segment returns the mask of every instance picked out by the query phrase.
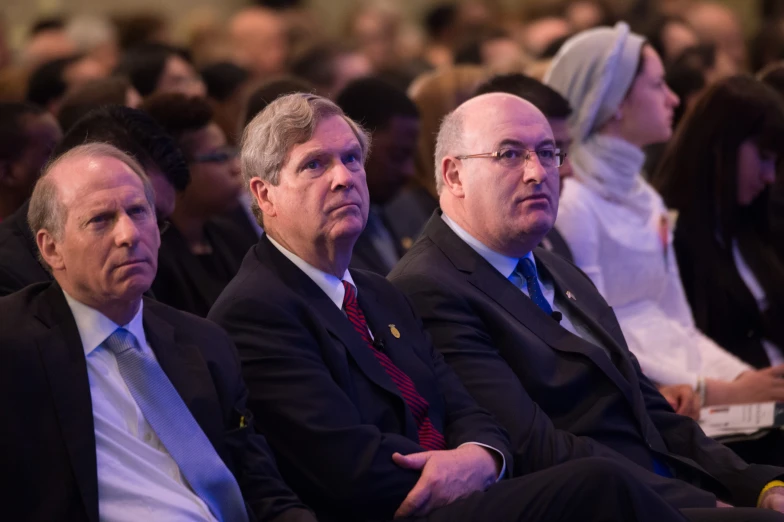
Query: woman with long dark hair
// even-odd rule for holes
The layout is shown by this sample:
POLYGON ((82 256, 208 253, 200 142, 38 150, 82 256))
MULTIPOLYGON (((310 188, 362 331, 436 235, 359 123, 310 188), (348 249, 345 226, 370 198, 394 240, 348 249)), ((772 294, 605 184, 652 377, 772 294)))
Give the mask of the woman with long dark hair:
POLYGON ((761 368, 784 363, 784 264, 776 255, 770 233, 768 213, 768 187, 774 182, 780 152, 784 147, 784 107, 777 93, 752 77, 737 76, 720 81, 707 90, 684 120, 666 152, 653 181, 668 207, 678 212, 674 246, 682 280, 697 326, 720 345, 753 366, 761 368))

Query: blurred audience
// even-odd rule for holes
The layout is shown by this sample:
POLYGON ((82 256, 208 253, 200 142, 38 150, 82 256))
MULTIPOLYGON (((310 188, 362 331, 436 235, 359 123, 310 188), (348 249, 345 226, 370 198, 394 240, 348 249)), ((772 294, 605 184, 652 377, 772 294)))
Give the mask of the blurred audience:
POLYGON ((96 108, 109 105, 120 105, 132 108, 138 108, 142 102, 142 98, 133 86, 124 77, 110 77, 89 81, 73 89, 63 97, 57 116, 61 129, 66 132, 81 118, 96 108))
POLYGON ((321 42, 303 50, 299 55, 293 58, 290 69, 293 75, 311 84, 319 95, 333 99, 352 80, 369 75, 372 71, 371 64, 365 55, 349 48, 344 48, 328 42, 321 42))
POLYGON ((415 105, 404 92, 377 78, 364 78, 351 83, 337 96, 336 103, 348 117, 361 125, 370 133, 372 146, 365 162, 365 170, 370 202, 366 226, 355 243, 350 267, 373 271, 385 277, 411 245, 425 223, 409 212, 393 213, 386 206, 414 176, 414 162, 420 129, 419 113, 415 105))
POLYGON ((306 81, 293 76, 281 76, 264 82, 255 89, 250 95, 247 102, 246 112, 243 127, 246 127, 254 117, 264 110, 264 108, 280 96, 297 92, 315 92, 315 87, 306 81))
POLYGON ((117 28, 120 48, 126 51, 143 44, 162 44, 167 45, 171 44, 171 39, 169 23, 165 17, 155 12, 140 12, 120 16, 115 19, 115 23, 117 28))
POLYGON ((32 27, 28 38, 20 52, 20 61, 23 66, 31 70, 36 68, 45 63, 74 55, 77 51, 75 42, 69 36, 65 30, 65 24, 62 18, 55 17, 37 20, 32 27))
POLYGON ((700 41, 696 33, 686 21, 678 17, 662 17, 651 24, 646 33, 647 40, 661 58, 666 67, 687 49, 698 45, 700 41))
POLYGON ((570 151, 575 177, 566 181, 556 225, 569 244, 577 265, 588 275, 616 313, 628 345, 639 361, 644 373, 659 386, 688 385, 705 405, 784 399, 784 392, 767 373, 754 372, 751 366, 728 352, 698 330, 679 277, 677 262, 672 246, 672 232, 675 224, 659 194, 640 176, 645 157, 642 147, 669 139, 672 132, 672 117, 679 100, 664 83, 664 71, 660 58, 641 36, 630 32, 626 23, 584 32, 567 42, 555 59, 546 82, 569 100, 574 110, 570 123, 574 143, 570 151), (608 63, 610 49, 620 58, 608 63))
POLYGON ((76 52, 89 57, 102 66, 107 75, 115 69, 119 59, 119 41, 116 27, 108 18, 96 15, 85 15, 72 16, 68 21, 65 27, 65 31, 70 40, 74 42, 76 52))
POLYGON ((53 149, 62 137, 60 128, 52 115, 35 105, 20 103, 0 103, 0 222, 14 213, 29 197, 44 165, 46 164, 53 149))
POLYGON ((472 96, 478 85, 489 77, 489 72, 478 66, 456 66, 424 74, 414 81, 408 91, 408 95, 414 102, 419 110, 421 125, 415 163, 415 177, 413 182, 401 196, 401 204, 411 212, 418 212, 426 222, 437 205, 437 193, 435 187, 433 164, 436 137, 442 118, 472 96))
POLYGON ((43 107, 53 114, 57 114, 63 97, 69 89, 75 88, 91 80, 107 77, 108 72, 97 62, 92 58, 76 55, 70 57, 57 59, 46 63, 35 69, 29 77, 26 96, 27 101, 43 107))
MULTIPOLYGON (((770 237, 780 259, 784 260, 784 176, 779 173, 769 193, 769 213, 770 237)), ((782 100, 784 100, 784 62, 781 61, 772 63, 758 73, 758 77, 761 81, 771 87, 778 93, 782 100)))
POLYGON ((202 97, 206 95, 206 88, 202 79, 195 70, 187 52, 181 49, 160 43, 145 43, 132 48, 125 52, 116 72, 127 77, 142 97, 146 98, 152 95, 162 93, 179 93, 189 96, 202 97))
POLYGON ((234 61, 239 65, 249 70, 257 77, 264 78, 285 72, 289 55, 288 42, 284 18, 276 12, 267 8, 254 6, 244 8, 234 15, 230 22, 229 27, 232 48, 234 53, 234 61))
MULTIPOLYGON (((678 212, 673 243, 683 286, 690 303, 696 325, 717 343, 757 369, 784 363, 784 325, 780 320, 784 311, 784 264, 775 253, 768 216, 768 187, 774 183, 780 154, 784 147, 784 107, 776 92, 753 78, 737 76, 719 82, 708 89, 700 98, 669 145, 654 182, 668 207, 678 212)), ((773 378, 784 374, 784 366, 764 371, 773 378)))
POLYGON ((711 1, 697 1, 684 12, 684 18, 695 31, 702 42, 712 43, 721 51, 727 54, 735 67, 737 71, 744 71, 748 65, 746 43, 741 23, 736 12, 726 5, 711 1))
POLYGON ((247 96, 251 78, 249 71, 230 62, 217 62, 203 68, 200 73, 206 86, 207 94, 207 99, 212 108, 215 121, 224 133, 230 146, 234 146, 238 143, 242 130, 242 124, 247 96))
POLYGON ((238 158, 235 149, 229 146, 221 128, 215 123, 210 105, 204 98, 188 97, 179 93, 165 93, 151 96, 142 107, 175 139, 185 158, 190 172, 190 182, 185 189, 177 193, 175 207, 170 219, 172 226, 162 237, 158 270, 152 290, 158 300, 174 307, 204 317, 228 281, 235 275, 248 246, 247 241, 239 231, 223 222, 217 223, 214 219, 237 207, 242 187, 238 158))
MULTIPOLYGON (((96 109, 77 122, 63 137, 51 154, 55 158, 84 143, 108 143, 129 154, 141 163, 153 186, 155 193, 155 211, 159 222, 163 223, 173 211, 175 202, 175 191, 184 189, 189 180, 188 169, 171 137, 147 114, 139 110, 117 106, 96 109)), ((28 223, 29 199, 13 214, 0 224, 0 295, 7 295, 35 283, 49 281, 52 275, 38 261, 38 250, 28 223)))

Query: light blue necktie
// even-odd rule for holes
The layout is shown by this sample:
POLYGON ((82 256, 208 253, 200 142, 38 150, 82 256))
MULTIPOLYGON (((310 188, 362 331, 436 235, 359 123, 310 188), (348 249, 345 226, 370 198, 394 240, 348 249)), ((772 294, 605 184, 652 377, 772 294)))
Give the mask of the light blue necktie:
POLYGON ((144 416, 177 464, 181 472, 193 490, 208 506, 213 515, 221 522, 246 522, 248 518, 241 492, 234 477, 223 462, 174 387, 155 359, 141 350, 137 340, 131 332, 119 327, 103 344, 114 353, 122 376, 144 416))
POLYGON ((522 274, 526 282, 529 296, 534 303, 548 315, 552 315, 553 311, 551 306, 544 296, 541 289, 537 276, 536 267, 529 257, 525 257, 518 263, 517 267, 518 271, 522 274))

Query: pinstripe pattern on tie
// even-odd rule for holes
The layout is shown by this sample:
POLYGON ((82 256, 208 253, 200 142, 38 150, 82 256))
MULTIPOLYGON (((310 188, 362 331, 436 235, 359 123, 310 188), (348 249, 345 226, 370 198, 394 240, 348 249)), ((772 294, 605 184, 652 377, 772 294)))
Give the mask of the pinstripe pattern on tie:
POLYGON ((443 450, 446 446, 444 437, 433 425, 428 415, 429 404, 417 391, 412 380, 392 362, 390 358, 375 347, 371 339, 366 319, 358 303, 355 289, 349 282, 342 281, 345 291, 343 306, 350 321, 357 332, 382 366, 402 395, 414 418, 418 429, 419 444, 428 451, 443 450))
POLYGON ((234 477, 225 465, 178 393, 155 359, 141 350, 137 340, 132 333, 119 327, 103 344, 114 353, 122 376, 144 416, 178 466, 181 472, 193 490, 208 506, 213 515, 221 522, 247 522, 248 518, 241 492, 234 477))
POLYGON ((526 281, 529 296, 534 303, 548 315, 552 315, 553 311, 551 306, 544 296, 538 281, 536 267, 529 257, 525 257, 517 265, 518 271, 522 274, 526 281))

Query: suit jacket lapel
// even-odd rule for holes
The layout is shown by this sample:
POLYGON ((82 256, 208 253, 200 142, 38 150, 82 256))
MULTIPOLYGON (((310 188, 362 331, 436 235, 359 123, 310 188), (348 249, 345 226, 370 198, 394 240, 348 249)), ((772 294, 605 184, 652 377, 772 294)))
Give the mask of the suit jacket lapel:
POLYGON ((90 521, 98 522, 98 490, 95 439, 91 395, 84 351, 78 329, 62 292, 57 284, 54 284, 39 297, 40 306, 35 315, 50 330, 36 342, 48 378, 59 423, 77 483, 90 521))
POLYGON ((193 345, 178 343, 174 327, 156 315, 147 300, 143 315, 143 324, 147 340, 164 372, 200 426, 220 454, 222 447, 222 425, 215 422, 214 418, 222 418, 222 412, 206 409, 205 404, 219 404, 217 393, 211 385, 213 381, 210 372, 197 347, 193 345), (205 394, 209 400, 205 402, 205 394))
MULTIPOLYGON (((286 282, 288 287, 303 297, 311 308, 322 317, 325 328, 344 345, 348 353, 354 360, 363 373, 375 384, 397 397, 401 401, 405 402, 399 391, 364 341, 354 329, 349 320, 328 296, 303 272, 283 255, 263 236, 255 248, 257 258, 269 268, 274 271, 286 282)), ((358 296, 361 305, 365 298, 365 289, 360 289, 358 296)))
MULTIPOLYGON (((557 350, 581 355, 589 358, 612 381, 623 391, 623 395, 631 402, 631 396, 629 392, 629 382, 625 380, 613 363, 601 349, 570 333, 543 311, 469 246, 462 241, 443 221, 440 216, 440 211, 436 211, 427 226, 425 232, 451 260, 459 270, 467 273, 468 281, 498 304, 519 322, 548 345, 557 350)), ((591 314, 581 309, 581 314, 591 318, 591 314)), ((596 322, 592 320, 588 324, 596 322)))

